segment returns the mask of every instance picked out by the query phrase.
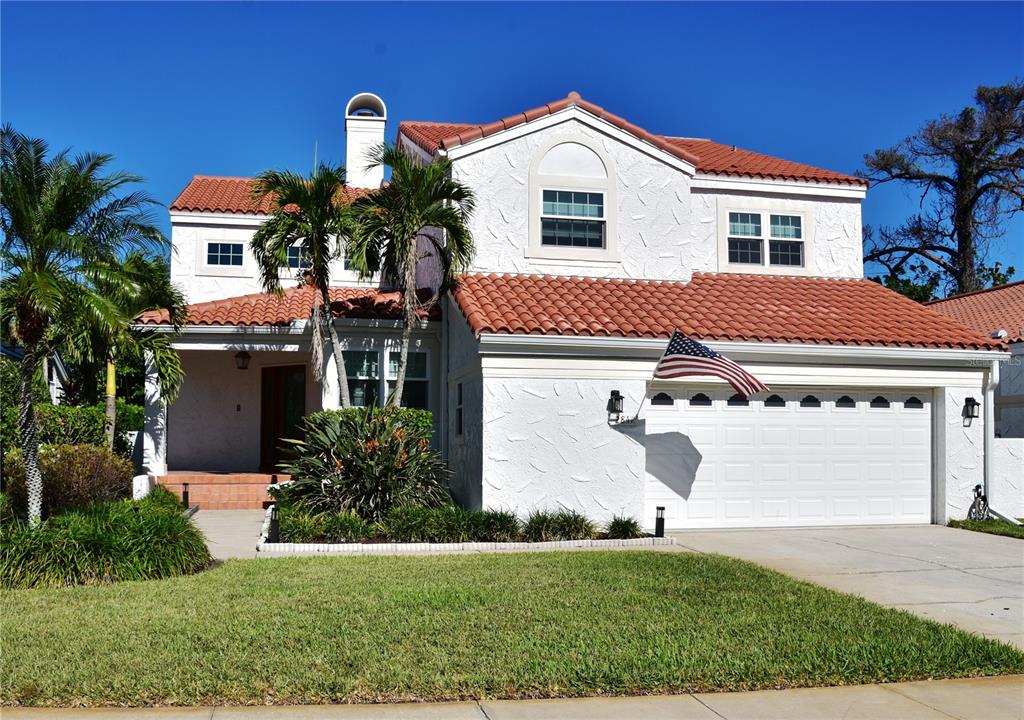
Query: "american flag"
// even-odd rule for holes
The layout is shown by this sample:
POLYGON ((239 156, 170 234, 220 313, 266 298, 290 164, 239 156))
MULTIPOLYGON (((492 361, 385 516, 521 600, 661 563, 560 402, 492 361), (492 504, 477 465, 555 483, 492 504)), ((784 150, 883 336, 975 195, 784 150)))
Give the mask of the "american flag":
POLYGON ((666 350, 655 368, 654 375, 655 379, 668 379, 686 376, 714 376, 724 379, 741 395, 746 398, 769 388, 739 365, 704 345, 675 330, 672 335, 666 350))

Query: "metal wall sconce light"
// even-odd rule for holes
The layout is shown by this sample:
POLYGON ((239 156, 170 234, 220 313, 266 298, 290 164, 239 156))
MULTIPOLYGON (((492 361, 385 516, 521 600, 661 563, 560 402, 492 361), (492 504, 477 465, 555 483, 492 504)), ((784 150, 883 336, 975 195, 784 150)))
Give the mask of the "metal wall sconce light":
POLYGON ((665 527, 665 507, 657 505, 656 510, 655 537, 659 538, 664 537, 665 527))
POLYGON ((639 409, 637 415, 631 418, 622 419, 623 412, 624 396, 617 390, 611 390, 609 398, 606 405, 606 409, 608 416, 608 425, 617 425, 621 424, 628 425, 633 425, 638 421, 639 409))
POLYGON ((236 367, 239 370, 247 370, 251 359, 251 355, 243 350, 234 355, 236 367))
POLYGON ((975 419, 980 417, 980 404, 974 397, 967 397, 964 402, 963 411, 963 417, 967 419, 975 419))

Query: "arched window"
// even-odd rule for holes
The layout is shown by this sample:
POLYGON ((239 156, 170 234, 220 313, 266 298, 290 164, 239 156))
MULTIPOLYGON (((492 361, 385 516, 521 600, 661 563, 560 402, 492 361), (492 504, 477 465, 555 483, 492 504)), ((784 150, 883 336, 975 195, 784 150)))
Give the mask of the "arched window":
POLYGON ((771 408, 782 408, 786 407, 786 400, 777 394, 773 394, 764 400, 764 406, 771 408))
POLYGON ((691 406, 700 407, 709 407, 712 405, 712 401, 710 397, 703 393, 697 393, 690 398, 689 403, 691 406))
POLYGON ((749 401, 743 396, 737 393, 731 396, 727 401, 727 406, 733 406, 740 407, 749 405, 749 401))
POLYGON ((911 396, 905 400, 904 404, 904 408, 909 409, 923 409, 924 405, 923 401, 915 396, 911 396))
POLYGON ((873 398, 870 402, 870 407, 874 409, 885 409, 890 408, 891 402, 885 397, 880 395, 873 398))
POLYGON ((856 408, 856 402, 853 398, 848 395, 842 395, 837 399, 835 404, 837 408, 847 409, 851 409, 856 408))
POLYGON ((651 400, 651 404, 655 406, 670 406, 674 405, 674 400, 672 396, 666 393, 662 392, 655 395, 651 400))
POLYGON ((801 399, 800 404, 800 408, 821 408, 821 402, 816 396, 812 395, 806 395, 801 399))
POLYGON ((579 260, 618 260, 616 229, 616 208, 614 168, 611 160, 596 143, 587 137, 573 135, 555 139, 541 146, 532 160, 530 175, 530 204, 529 257, 579 260))

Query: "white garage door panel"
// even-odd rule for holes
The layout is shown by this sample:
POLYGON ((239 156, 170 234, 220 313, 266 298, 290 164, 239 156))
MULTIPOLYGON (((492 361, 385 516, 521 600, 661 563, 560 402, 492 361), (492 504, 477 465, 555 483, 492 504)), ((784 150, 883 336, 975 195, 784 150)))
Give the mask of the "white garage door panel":
POLYGON ((735 527, 927 523, 931 516, 930 404, 921 392, 886 389, 858 391, 803 388, 774 393, 787 400, 784 408, 765 407, 763 396, 744 407, 727 405, 732 390, 689 386, 674 392, 675 405, 650 405, 647 414, 647 476, 645 488, 646 525, 653 527, 656 507, 665 506, 667 528, 735 527), (688 399, 700 392, 712 398, 711 407, 691 406, 688 399), (820 407, 800 407, 800 400, 810 395, 820 401, 820 407), (903 407, 910 397, 923 401, 924 408, 903 407), (880 396, 889 402, 889 407, 870 407, 871 401, 880 396), (853 398, 856 407, 842 407, 839 399, 853 398))

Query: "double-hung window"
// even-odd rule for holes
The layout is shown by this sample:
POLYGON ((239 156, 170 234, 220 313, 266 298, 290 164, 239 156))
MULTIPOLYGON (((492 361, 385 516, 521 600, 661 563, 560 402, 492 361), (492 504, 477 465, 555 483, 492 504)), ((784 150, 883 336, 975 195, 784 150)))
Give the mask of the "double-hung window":
POLYGON ((802 217, 794 215, 788 215, 770 214, 769 262, 771 265, 800 267, 804 266, 804 246, 802 238, 802 217))
POLYGON ((239 243, 208 242, 207 247, 207 265, 214 266, 228 266, 241 267, 243 264, 243 245, 239 243))
MULTIPOLYGON (((402 406, 425 409, 429 409, 427 365, 427 353, 410 351, 407 357, 406 374, 402 397, 402 406)), ((389 397, 395 389, 399 367, 400 353, 390 351, 387 388, 389 397)))
POLYGON ((380 351, 344 351, 344 359, 348 381, 350 399, 353 406, 365 407, 379 404, 380 390, 380 351))
POLYGON ((541 222, 541 246, 599 249, 606 248, 606 228, 604 194, 600 192, 592 192, 543 189, 543 196, 541 222))
POLYGON ((785 267, 803 267, 805 262, 802 216, 760 212, 728 212, 728 264, 785 267), (767 255, 764 249, 767 241, 767 255))
POLYGON ((729 231, 728 244, 729 264, 763 264, 763 241, 761 215, 757 213, 729 212, 729 231))

